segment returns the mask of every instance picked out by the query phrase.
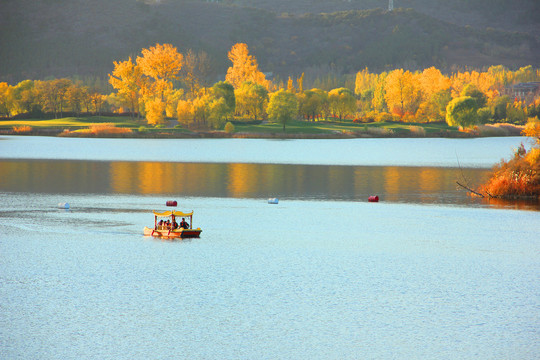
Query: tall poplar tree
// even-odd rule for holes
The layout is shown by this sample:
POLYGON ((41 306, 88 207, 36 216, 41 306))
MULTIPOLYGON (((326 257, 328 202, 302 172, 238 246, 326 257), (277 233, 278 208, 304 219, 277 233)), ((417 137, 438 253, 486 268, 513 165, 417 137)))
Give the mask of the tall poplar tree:
POLYGON ((226 81, 233 85, 236 90, 245 82, 250 82, 261 85, 268 89, 269 83, 264 74, 259 70, 256 58, 249 54, 248 46, 243 43, 236 43, 231 49, 228 54, 228 57, 231 61, 233 65, 227 69, 226 81))

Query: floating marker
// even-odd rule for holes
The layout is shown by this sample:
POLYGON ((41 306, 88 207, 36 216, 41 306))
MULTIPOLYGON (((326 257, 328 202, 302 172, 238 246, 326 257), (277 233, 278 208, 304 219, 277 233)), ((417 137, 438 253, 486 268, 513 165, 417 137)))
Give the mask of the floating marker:
POLYGON ((269 198, 268 201, 269 204, 278 204, 279 200, 278 198, 269 198))
POLYGON ((58 208, 63 209, 69 209, 70 207, 69 203, 58 203, 58 208))
POLYGON ((177 206, 177 201, 167 201, 166 204, 166 206, 170 206, 175 207, 177 206))
POLYGON ((368 198, 368 202, 377 202, 379 201, 379 197, 377 196, 369 196, 368 198))

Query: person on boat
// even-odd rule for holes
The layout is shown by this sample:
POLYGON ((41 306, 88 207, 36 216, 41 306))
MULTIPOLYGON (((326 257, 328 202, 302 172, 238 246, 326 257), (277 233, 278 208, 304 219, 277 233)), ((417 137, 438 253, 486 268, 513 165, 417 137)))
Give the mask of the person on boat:
POLYGON ((175 220, 172 225, 173 230, 177 229, 178 228, 178 224, 175 220))
POLYGON ((189 228, 189 224, 185 221, 185 218, 182 218, 182 222, 181 220, 179 227, 180 225, 180 228, 188 229, 189 228))
POLYGON ((163 220, 160 220, 158 224, 157 229, 160 230, 163 228, 163 220))

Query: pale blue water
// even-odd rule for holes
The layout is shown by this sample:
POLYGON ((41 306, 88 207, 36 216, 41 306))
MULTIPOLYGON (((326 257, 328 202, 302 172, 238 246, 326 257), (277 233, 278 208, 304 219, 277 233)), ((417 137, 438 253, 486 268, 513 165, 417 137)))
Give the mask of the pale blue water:
POLYGON ((419 166, 466 167, 489 168, 502 159, 511 157, 513 151, 523 142, 528 149, 531 145, 530 139, 525 137, 514 137, 459 139, 426 138, 412 139, 360 139, 282 140, 248 139, 135 139, 114 140, 109 139, 2 136, 0 140, 0 158, 23 159, 99 160, 108 161, 162 161, 167 162, 248 163, 295 164, 386 166, 419 166))
MULTIPOLYGON (((540 212, 488 206, 482 203, 451 200, 447 203, 422 203, 407 195, 404 201, 365 202, 360 199, 335 197, 345 177, 335 177, 334 185, 314 198, 291 195, 272 206, 261 195, 177 196, 170 194, 119 193, 91 185, 109 166, 83 166, 89 179, 71 192, 72 187, 48 187, 38 174, 30 192, 0 188, 0 358, 11 359, 431 359, 537 359, 540 352, 540 212), (176 199, 183 210, 195 210, 194 226, 204 229, 200 240, 164 241, 142 236, 142 227, 153 223, 152 209, 164 209, 165 200, 176 199), (70 202, 70 211, 55 208, 59 202, 70 202)), ((106 147, 125 149, 125 141, 105 140, 94 155, 106 147)), ((6 156, 6 141, 0 141, 0 158, 6 156)), ((80 157, 78 148, 71 148, 72 156, 80 157)), ((37 146, 27 137, 26 147, 37 146)), ((43 137, 34 141, 42 147, 43 137)), ((400 181, 410 181, 410 175, 400 181)))

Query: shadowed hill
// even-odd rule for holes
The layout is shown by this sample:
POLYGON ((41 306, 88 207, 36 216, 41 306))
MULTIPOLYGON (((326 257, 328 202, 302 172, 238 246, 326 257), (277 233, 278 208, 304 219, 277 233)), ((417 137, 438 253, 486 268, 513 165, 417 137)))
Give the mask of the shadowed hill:
MULTIPOLYGON (((400 9, 390 12, 382 9, 354 10, 363 7, 377 6, 386 7, 385 1, 309 1, 305 0, 265 2, 257 0, 242 2, 252 7, 243 7, 241 2, 225 1, 218 3, 200 1, 162 0, 157 6, 134 0, 50 0, 37 2, 30 0, 4 0, 0 6, 0 80, 15 83, 24 79, 40 79, 48 76, 59 77, 79 75, 103 77, 113 69, 113 60, 123 60, 139 54, 141 49, 158 43, 172 43, 182 52, 190 48, 207 51, 213 60, 216 74, 225 72, 228 65, 227 52, 235 42, 245 42, 258 60, 263 71, 271 71, 282 76, 297 75, 305 71, 311 74, 323 74, 331 69, 344 73, 352 73, 367 66, 374 71, 397 67, 416 69, 434 65, 444 70, 454 65, 479 67, 500 64, 515 67, 537 63, 539 58, 537 39, 528 29, 535 26, 535 22, 522 21, 520 33, 506 31, 507 23, 487 29, 480 26, 463 26, 449 18, 444 21, 430 15, 429 1, 409 0, 410 5, 419 4, 422 11, 400 9)), ((446 13, 448 17, 458 17, 460 7, 446 13)), ((477 12, 464 7, 462 13, 470 17, 477 12)), ((433 1, 431 12, 437 13, 433 7, 440 6, 441 1, 433 1)), ((479 17, 478 24, 489 22, 489 17, 479 17)))

